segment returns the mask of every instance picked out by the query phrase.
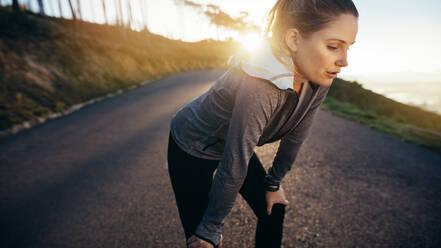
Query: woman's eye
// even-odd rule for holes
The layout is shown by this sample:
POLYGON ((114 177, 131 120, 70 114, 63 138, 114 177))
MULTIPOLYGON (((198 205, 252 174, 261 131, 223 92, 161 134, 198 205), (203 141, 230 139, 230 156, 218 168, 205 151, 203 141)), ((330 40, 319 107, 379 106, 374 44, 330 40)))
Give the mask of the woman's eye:
POLYGON ((327 47, 332 50, 336 50, 337 48, 338 47, 328 46, 327 47))

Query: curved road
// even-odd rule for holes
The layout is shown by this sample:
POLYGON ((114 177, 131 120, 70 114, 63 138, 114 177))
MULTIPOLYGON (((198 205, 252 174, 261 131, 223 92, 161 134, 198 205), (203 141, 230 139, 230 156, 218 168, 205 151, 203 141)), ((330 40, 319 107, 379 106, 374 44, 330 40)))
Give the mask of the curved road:
MULTIPOLYGON (((215 70, 181 73, 147 85, 114 98, 92 105, 73 113, 0 140, 0 247, 184 247, 184 238, 166 167, 166 150, 170 118, 182 105, 207 90, 222 71, 215 70)), ((396 138, 365 127, 360 124, 337 117, 320 109, 312 126, 311 135, 305 142, 291 171, 283 181, 290 203, 286 214, 283 247, 441 247, 441 156, 427 149, 403 142, 396 138)), ((227 218, 224 230, 225 247, 253 247, 254 231, 256 220, 250 209, 239 195, 233 209, 227 218)), ((270 165, 278 144, 270 144, 256 150, 266 166, 270 165)))

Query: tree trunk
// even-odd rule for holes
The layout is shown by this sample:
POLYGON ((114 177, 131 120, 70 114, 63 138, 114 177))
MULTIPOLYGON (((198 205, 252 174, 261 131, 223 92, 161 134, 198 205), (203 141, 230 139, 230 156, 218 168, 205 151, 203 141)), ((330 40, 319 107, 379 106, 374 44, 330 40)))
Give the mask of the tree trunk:
POLYGON ((120 13, 120 22, 121 22, 120 24, 122 28, 121 29, 122 35, 124 40, 127 40, 126 29, 124 25, 123 12, 123 10, 121 0, 118 0, 120 13))
POLYGON ((123 26, 124 26, 123 13, 122 7, 121 0, 118 0, 119 8, 119 13, 120 17, 119 15, 120 25, 123 26))
POLYGON ((119 20, 119 16, 118 12, 119 14, 118 7, 118 2, 116 1, 114 1, 115 13, 115 23, 118 27, 120 25, 119 20))
POLYGON ((81 21, 82 19, 81 4, 81 1, 79 0, 77 0, 77 11, 78 17, 81 21))
POLYGON ((27 2, 23 4, 22 2, 22 5, 24 10, 28 11, 32 11, 30 4, 30 3, 28 0, 27 2))
POLYGON ((13 5, 13 10, 16 11, 20 11, 20 6, 19 8, 18 0, 13 0, 12 7, 13 5))
POLYGON ((105 24, 109 24, 107 18, 106 9, 105 0, 102 0, 103 13, 104 13, 105 24))
POLYGON ((61 3, 61 0, 58 0, 58 5, 60 17, 63 18, 63 11, 61 3))
POLYGON ((142 0, 141 1, 141 5, 140 3, 141 9, 143 22, 143 26, 146 31, 148 31, 148 17, 147 12, 148 8, 146 1, 142 0))
POLYGON ((43 0, 38 0, 39 12, 40 15, 44 16, 45 14, 43 0))
POLYGON ((73 20, 77 20, 77 19, 74 8, 73 7, 71 0, 68 0, 69 4, 71 9, 72 15, 73 20))
POLYGON ((131 0, 125 0, 127 1, 128 13, 128 24, 129 28, 131 28, 133 19, 131 4, 131 0))

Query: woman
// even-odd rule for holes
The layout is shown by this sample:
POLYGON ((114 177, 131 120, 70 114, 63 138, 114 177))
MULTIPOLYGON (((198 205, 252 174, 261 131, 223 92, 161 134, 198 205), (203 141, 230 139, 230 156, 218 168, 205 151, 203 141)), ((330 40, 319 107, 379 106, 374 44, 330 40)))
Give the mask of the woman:
POLYGON ((331 84, 341 68, 347 66, 347 50, 355 41, 358 28, 358 11, 351 0, 278 0, 268 15, 265 33, 266 46, 248 59, 234 58, 230 60, 231 67, 215 83, 209 90, 180 109, 172 119, 168 151, 169 174, 175 195, 179 213, 186 237, 188 247, 222 247, 222 229, 225 218, 233 206, 238 192, 242 195, 258 218, 255 240, 255 246, 268 248, 281 246, 285 207, 288 203, 280 183, 293 164, 300 147, 307 135, 316 111, 325 98, 331 84), (281 140, 277 153, 272 166, 267 173, 254 152, 254 147, 281 140))

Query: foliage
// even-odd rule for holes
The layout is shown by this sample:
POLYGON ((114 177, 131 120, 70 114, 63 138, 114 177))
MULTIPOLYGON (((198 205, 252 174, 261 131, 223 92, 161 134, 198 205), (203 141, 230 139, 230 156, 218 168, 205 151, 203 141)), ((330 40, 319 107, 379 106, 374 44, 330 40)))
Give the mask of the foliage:
MULTIPOLYGON (((229 56, 235 53, 238 46, 232 42, 221 42, 210 40, 192 43, 170 40, 147 31, 135 32, 119 26, 112 26, 38 16, 27 12, 16 12, 0 7, 0 79, 1 83, 0 100, 0 130, 9 128, 13 125, 65 110, 76 104, 137 84, 143 81, 182 71, 223 67, 229 56)), ((400 137, 404 140, 427 146, 441 151, 441 116, 418 108, 399 103, 364 88, 357 82, 350 82, 337 78, 333 83, 323 106, 340 116, 352 119, 400 137)))
POLYGON ((350 82, 337 78, 336 78, 333 83, 329 92, 328 95, 339 101, 353 104, 355 106, 361 110, 371 112, 381 116, 386 116, 398 122, 411 124, 415 126, 436 131, 441 133, 441 116, 435 113, 424 110, 420 108, 400 103, 385 97, 384 96, 363 88, 358 82, 350 82))
POLYGON ((212 4, 207 4, 207 5, 195 3, 195 2, 187 0, 175 0, 175 2, 180 3, 184 5, 195 9, 207 16, 211 24, 213 24, 219 27, 224 27, 228 29, 236 31, 242 34, 250 32, 259 32, 260 28, 253 24, 246 22, 245 20, 248 16, 248 12, 244 11, 241 11, 240 16, 236 18, 232 17, 227 13, 222 10, 219 6, 212 4))
POLYGON ((403 104, 390 99, 363 88, 359 83, 346 81, 338 78, 334 81, 324 102, 323 107, 328 110, 339 116, 354 120, 371 127, 399 137, 403 140, 425 146, 436 151, 441 152, 441 116, 435 113, 429 112, 416 107, 403 104))

